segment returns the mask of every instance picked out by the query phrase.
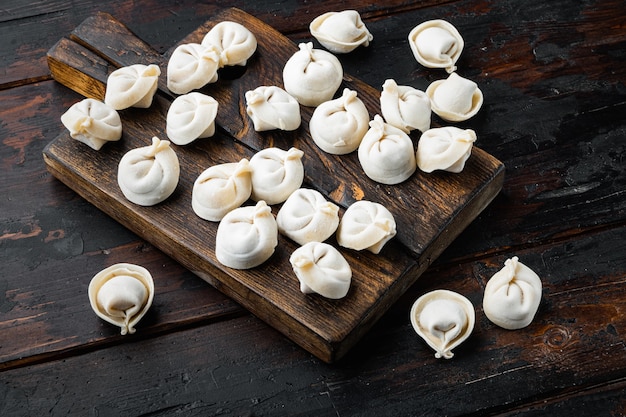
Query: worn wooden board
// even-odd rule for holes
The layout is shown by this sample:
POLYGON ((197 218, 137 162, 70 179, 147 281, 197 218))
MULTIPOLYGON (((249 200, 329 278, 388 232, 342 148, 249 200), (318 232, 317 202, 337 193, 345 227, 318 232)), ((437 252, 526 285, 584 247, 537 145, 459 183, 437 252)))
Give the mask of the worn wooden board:
MULTIPOLYGON (((151 109, 129 109, 121 112, 124 130, 122 141, 107 144, 99 153, 70 138, 67 132, 62 133, 45 148, 44 159, 50 172, 104 212, 156 246, 322 360, 331 362, 343 356, 428 266, 489 203, 502 187, 505 166, 499 161, 476 146, 461 175, 445 173, 426 174, 418 172, 406 182, 393 186, 385 186, 369 180, 363 173, 355 153, 343 156, 327 155, 314 145, 308 133, 308 123, 313 109, 302 107, 303 126, 293 132, 255 132, 245 112, 244 93, 261 85, 282 85, 282 67, 298 47, 270 26, 237 9, 228 9, 216 15, 178 43, 198 42, 213 25, 224 20, 241 22, 256 35, 259 47, 243 72, 220 74, 220 80, 200 90, 217 99, 220 104, 217 120, 218 132, 215 137, 175 148, 181 163, 181 178, 177 190, 166 202, 153 207, 139 207, 125 200, 117 185, 116 174, 118 160, 128 150, 149 144, 152 136, 165 137, 165 115, 173 96, 164 85, 168 57, 175 45, 164 55, 159 54, 111 16, 101 13, 87 19, 66 38, 61 39, 48 53, 49 68, 55 80, 87 97, 103 99, 108 74, 116 68, 137 63, 156 63, 163 69, 159 92, 151 109), (379 255, 340 249, 353 269, 353 284, 346 298, 334 301, 301 293, 287 258, 297 245, 281 235, 277 251, 268 262, 252 270, 238 271, 223 267, 214 257, 214 244, 217 224, 197 218, 191 208, 191 190, 195 179, 205 168, 218 163, 236 161, 270 145, 286 149, 293 146, 305 151, 305 186, 317 189, 344 209, 353 202, 362 199, 377 201, 389 208, 396 218, 399 233, 379 255)), ((346 74, 342 86, 356 90, 372 116, 379 112, 379 91, 346 74)))

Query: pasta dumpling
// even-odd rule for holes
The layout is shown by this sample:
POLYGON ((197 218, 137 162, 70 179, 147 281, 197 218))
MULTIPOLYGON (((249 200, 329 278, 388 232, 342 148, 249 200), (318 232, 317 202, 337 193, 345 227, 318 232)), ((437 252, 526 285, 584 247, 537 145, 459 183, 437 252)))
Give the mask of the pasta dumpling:
POLYGON ((455 173, 458 173, 462 171, 468 158, 470 157, 473 144, 476 140, 476 135, 474 131, 470 129, 462 129, 452 126, 429 129, 421 135, 417 146, 416 157, 417 164, 421 170, 428 173, 438 170, 442 170, 455 173))
POLYGON ((413 144, 409 136, 400 129, 384 122, 381 116, 377 115, 370 123, 370 128, 363 138, 358 149, 358 158, 365 173, 371 180, 390 185, 401 183, 410 177, 417 168, 413 144))
POLYGON ((254 154, 250 160, 250 164, 252 172, 252 191, 251 198, 256 201, 264 200, 268 205, 276 204, 284 202, 291 194, 301 186, 304 178, 304 167, 302 161, 304 152, 295 148, 291 148, 287 151, 273 147, 264 149, 254 154))
POLYGON ((168 111, 166 119, 166 132, 169 139, 176 145, 185 145, 190 143, 197 139, 210 137, 214 135, 215 131, 215 120, 218 110, 218 102, 213 98, 207 95, 197 92, 193 92, 177 97, 172 103, 168 111))
POLYGON ((320 42, 320 44, 333 53, 346 53, 350 52, 359 46, 368 46, 373 37, 363 22, 359 13, 355 10, 345 10, 340 12, 328 12, 319 16, 312 21, 309 26, 311 34, 320 42))
POLYGON ((485 314, 490 321, 503 328, 512 330, 526 327, 532 322, 538 310, 542 295, 542 284, 540 279, 534 271, 519 261, 518 256, 506 260, 503 268, 495 274, 486 284, 483 299, 483 307, 485 314))
POLYGON ((116 110, 121 110, 132 107, 143 108, 149 108, 152 103, 154 95, 158 86, 158 78, 161 73, 160 68, 154 64, 147 65, 139 64, 132 65, 120 68, 114 71, 108 76, 104 102, 116 110))
POLYGON ((116 110, 102 102, 91 98, 87 98, 72 105, 61 117, 61 121, 69 131, 71 137, 87 145, 95 150, 99 150, 106 142, 113 141, 118 141, 122 135, 122 125, 120 117, 116 110))
POLYGON ((312 42, 299 44, 299 50, 290 57, 283 69, 283 77, 284 89, 296 99, 303 106, 315 107, 322 103, 331 99, 341 84, 343 77, 343 69, 340 62, 332 53, 319 49, 314 49, 312 42))
POLYGON ((417 61, 426 67, 431 68, 444 68, 449 74, 457 70, 455 65, 462 52, 464 45, 464 41, 457 29, 451 24, 444 20, 438 19, 424 22, 412 29, 408 37, 410 47, 417 61))
POLYGON ((118 183, 123 194, 129 201, 142 206, 152 206, 165 200, 173 193, 177 186, 180 174, 179 158, 170 146, 170 142, 153 136, 152 145, 129 150, 121 159, 118 166, 118 183))
POLYGON ((423 295, 416 300, 412 307, 410 314, 411 323, 416 333, 426 341, 429 346, 435 350, 435 358, 451 359, 455 354, 451 351, 471 335, 475 325, 475 312, 472 303, 465 297, 455 292, 447 290, 434 290, 423 295))
POLYGON ((248 206, 236 208, 225 215, 218 225, 215 253, 219 262, 228 267, 235 269, 249 269, 257 266, 269 259, 274 252, 278 242, 278 231, 276 221, 269 206, 263 201, 259 201, 255 206, 248 206))
POLYGON ((167 86, 170 91, 176 94, 185 94, 190 92, 195 89, 199 89, 207 84, 216 82, 218 79, 219 59, 219 52, 215 47, 209 46, 205 46, 195 43, 180 44, 172 54, 168 62, 167 73, 167 86))
POLYGON ((151 306, 154 298, 154 286, 153 279, 149 271, 138 265, 126 263, 119 263, 106 268, 95 275, 90 282, 88 289, 88 293, 90 304, 97 316, 110 323, 120 327, 122 335, 135 333, 135 327, 151 306))
POLYGON ((225 66, 246 65, 249 58, 253 55, 257 48, 257 40, 253 33, 244 26, 236 22, 230 21, 223 21, 214 26, 205 36, 200 44, 204 47, 215 47, 219 54, 219 64, 220 68, 225 66))
POLYGON ((369 127, 369 114, 364 104, 357 96, 356 91, 345 88, 342 96, 336 99, 327 101, 319 105, 312 114, 309 124, 310 133, 313 140, 319 148, 328 153, 339 155, 350 153, 358 148, 369 127))
POLYGON ((398 86, 394 79, 389 79, 384 82, 380 98, 381 111, 382 115, 386 122, 408 133, 415 129, 424 132, 430 128, 431 120, 431 106, 430 99, 426 93, 409 86, 398 86))
POLYGON ((301 245, 305 244, 312 241, 317 241, 321 242, 329 238, 337 229, 339 222, 339 207, 333 203, 326 200, 322 194, 316 190, 304 188, 299 188, 289 196, 279 211, 276 218, 278 226, 280 232, 301 245))
POLYGON ((317 242, 310 242, 295 250, 290 257, 290 262, 295 273, 300 283, 300 291, 306 294, 316 293, 330 299, 340 299, 346 296, 349 290, 352 278, 352 271, 347 261, 337 249, 327 243, 317 242))
POLYGON ((240 206, 249 199, 252 190, 251 171, 248 160, 244 158, 239 163, 228 163, 215 165, 202 172, 195 181, 192 191, 192 209, 201 218, 211 221, 220 221, 227 213, 240 206))
POLYGON ((273 86, 261 86, 245 93, 246 105, 246 112, 252 119, 255 131, 264 131, 276 129, 291 131, 295 130, 300 126, 301 122, 300 106, 296 99, 279 87, 273 86))
POLYGON ((366 200, 362 200, 354 203, 349 206, 342 217, 337 230, 337 242, 344 247, 356 250, 368 250, 374 254, 378 254, 386 243, 396 235, 396 223, 392 214, 381 204, 366 200))

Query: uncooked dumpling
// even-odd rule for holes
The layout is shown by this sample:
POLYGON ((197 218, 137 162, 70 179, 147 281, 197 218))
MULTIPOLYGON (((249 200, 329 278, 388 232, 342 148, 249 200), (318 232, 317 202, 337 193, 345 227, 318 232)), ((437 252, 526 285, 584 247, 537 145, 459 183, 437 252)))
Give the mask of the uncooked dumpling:
POLYGON ((151 306, 154 296, 154 286, 153 279, 149 271, 140 266, 127 263, 119 263, 111 266, 101 271, 92 278, 89 285, 88 292, 90 304, 95 313, 104 320, 121 328, 121 335, 136 333, 135 327, 151 306))
POLYGON ((339 299, 346 296, 350 288, 352 273, 350 266, 341 253, 335 248, 327 243, 317 242, 310 242, 300 247, 294 251, 290 257, 290 262, 295 273, 300 283, 300 289, 304 294, 316 293, 330 299, 339 299))
POLYGON ((218 110, 218 103, 214 98, 198 92, 193 92, 177 97, 172 103, 168 111, 166 119, 166 132, 169 139, 176 145, 185 145, 190 143, 197 139, 210 137, 214 135, 215 131, 215 120, 218 110))
POLYGON ((61 120, 64 125, 69 131, 72 138, 84 143, 95 150, 99 150, 107 142, 120 140, 122 133, 122 125, 120 117, 116 110, 102 102, 91 98, 87 98, 73 105, 61 116, 61 120))
POLYGON ((151 206, 163 201, 173 193, 178 183, 180 174, 180 168, 177 155, 170 146, 170 142, 153 137, 152 145, 131 150, 124 155, 118 164, 118 183, 123 194, 130 201, 141 206, 151 206))
POLYGON ((154 95, 158 86, 158 78, 161 73, 160 68, 154 64, 147 65, 139 64, 135 64, 115 70, 108 76, 104 102, 116 110, 121 110, 132 107, 145 108, 149 108, 152 103, 154 95))
POLYGON ((301 186, 304 178, 304 167, 302 162, 302 158, 304 154, 301 150, 295 148, 291 148, 287 151, 274 147, 264 149, 254 154, 250 160, 250 165, 252 172, 252 191, 251 198, 256 201, 264 200, 268 205, 276 204, 284 202, 291 194, 301 186))
POLYGON ((172 54, 169 60, 167 70, 167 85, 169 90, 177 94, 185 94, 218 80, 219 58, 219 51, 213 47, 206 47, 196 43, 180 44, 172 54))
POLYGON ((337 241, 341 246, 357 250, 368 250, 374 254, 378 254, 386 243, 396 235, 396 223, 392 214, 381 204, 366 200, 362 200, 351 204, 345 212, 338 227, 337 234, 337 241))
POLYGON ((410 137, 400 129, 384 122, 380 116, 376 115, 374 120, 370 122, 370 128, 359 145, 358 152, 358 157, 365 174, 374 181, 389 185, 401 183, 410 177, 416 170, 415 152, 410 137))
POLYGON ((342 96, 336 99, 327 101, 319 105, 314 111, 309 123, 310 134, 313 140, 320 149, 331 154, 342 155, 356 150, 367 132, 369 127, 369 114, 364 104, 357 96, 357 92, 346 88, 343 92, 342 96))
POLYGON ((337 229, 339 222, 339 207, 330 201, 327 201, 321 193, 315 190, 306 188, 299 188, 290 195, 277 214, 277 223, 280 232, 301 245, 314 241, 320 242, 329 238, 337 229))
POLYGON ((299 43, 299 50, 290 57, 283 69, 283 80, 285 90, 304 106, 315 107, 322 103, 331 99, 340 86, 343 79, 343 69, 339 60, 332 54, 326 51, 313 48, 313 43, 299 43))
POLYGON ((216 237, 216 256, 219 262, 228 267, 236 269, 248 269, 258 266, 270 258, 278 243, 278 231, 276 221, 269 206, 263 201, 259 201, 255 206, 239 207, 226 214, 219 224, 216 237))
POLYGON ((211 221, 219 221, 229 212, 240 206, 249 199, 252 190, 251 171, 248 160, 244 158, 239 163, 227 163, 215 165, 210 167, 200 174, 194 183, 192 194, 192 207, 194 212, 203 219, 211 221))

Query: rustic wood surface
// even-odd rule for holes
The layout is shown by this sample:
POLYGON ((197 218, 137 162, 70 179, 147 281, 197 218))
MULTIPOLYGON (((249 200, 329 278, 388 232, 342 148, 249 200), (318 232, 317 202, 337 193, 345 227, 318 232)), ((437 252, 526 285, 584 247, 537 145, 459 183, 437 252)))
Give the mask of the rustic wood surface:
MULTIPOLYGON (((246 66, 244 76, 211 84, 200 90, 220 102, 216 123, 220 132, 213 138, 174 148, 181 162, 181 177, 175 194, 156 207, 140 207, 131 203, 121 194, 115 175, 119 159, 129 150, 147 145, 153 136, 165 138, 165 117, 173 96, 163 84, 151 109, 132 109, 120 112, 124 129, 123 139, 95 153, 70 137, 66 129, 44 149, 44 158, 52 174, 103 211, 198 275, 324 361, 332 362, 344 355, 450 243, 493 199, 502 187, 505 166, 499 161, 475 146, 462 174, 416 172, 408 181, 390 186, 379 184, 364 176, 355 152, 348 155, 331 155, 319 150, 310 136, 308 126, 313 108, 303 107, 301 128, 289 132, 275 131, 256 133, 246 112, 245 93, 261 85, 282 85, 282 67, 297 49, 296 45, 274 29, 239 9, 229 8, 217 14, 183 39, 181 43, 199 43, 212 26, 222 21, 234 21, 242 24, 254 33, 258 43, 257 50, 246 66), (200 220, 191 209, 191 191, 195 179, 209 166, 251 158, 254 153, 273 145, 285 150, 294 147, 304 152, 304 187, 316 189, 344 210, 359 198, 381 203, 394 214, 398 235, 377 255, 340 249, 353 270, 351 290, 340 302, 302 294, 288 259, 297 246, 283 236, 271 259, 259 267, 248 270, 233 270, 222 265, 214 258, 217 223, 200 220)), ((110 14, 99 13, 87 19, 72 31, 69 42, 64 38, 47 53, 53 78, 84 96, 102 100, 109 71, 136 62, 159 65, 166 72, 167 58, 156 54, 110 14)), ((346 88, 356 91, 372 115, 380 113, 379 91, 345 73, 340 91, 346 88)))
POLYGON ((626 174, 625 168, 626 109, 626 10, 622 1, 556 1, 552 2, 470 1, 387 2, 383 7, 357 1, 315 3, 258 1, 193 2, 51 1, 27 4, 16 0, 4 2, 0 14, 0 115, 1 204, 0 256, 4 267, 0 279, 0 415, 379 415, 626 416, 626 174), (371 45, 341 58, 346 72, 379 89, 387 77, 422 89, 443 74, 421 68, 407 50, 407 31, 425 19, 446 18, 460 30, 466 43, 458 71, 479 83, 485 95, 485 108, 466 125, 478 131, 480 147, 506 164, 504 190, 340 362, 330 365, 323 363, 83 199, 48 173, 41 152, 63 130, 59 116, 81 96, 51 79, 45 52, 95 11, 110 12, 161 55, 224 6, 240 7, 296 42, 311 39, 307 23, 325 10, 358 9, 375 38, 371 45), (135 335, 124 337, 89 311, 86 291, 89 280, 98 270, 121 260, 142 264, 159 276, 156 301, 135 335), (412 303, 421 293, 442 287, 465 294, 476 306, 477 326, 469 340, 459 347, 453 360, 439 361, 413 331, 407 315, 412 303), (543 300, 535 321, 525 329, 507 332, 491 324, 482 313, 482 291, 487 280, 513 254, 536 271, 544 282, 543 300))

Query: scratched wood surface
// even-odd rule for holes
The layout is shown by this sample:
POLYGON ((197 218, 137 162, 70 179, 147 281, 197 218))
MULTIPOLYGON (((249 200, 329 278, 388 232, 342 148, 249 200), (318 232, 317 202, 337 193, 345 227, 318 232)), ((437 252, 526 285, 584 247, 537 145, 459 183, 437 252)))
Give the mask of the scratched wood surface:
POLYGON ((4 2, 0 13, 2 41, 0 45, 0 175, 0 258, 4 266, 0 279, 0 415, 173 415, 412 415, 589 416, 626 414, 626 376, 624 305, 626 215, 625 122, 626 36, 622 1, 489 2, 465 1, 377 5, 356 1, 319 4, 288 2, 221 2, 219 6, 237 6, 268 23, 295 41, 310 39, 307 21, 331 7, 360 9, 376 39, 370 46, 341 59, 347 72, 378 88, 389 75, 422 89, 438 75, 421 68, 406 51, 406 30, 426 19, 446 17, 459 28, 467 43, 459 68, 481 85, 486 97, 485 111, 467 124, 481 132, 481 148, 504 162, 507 168, 503 191, 478 219, 470 225, 341 362, 331 366, 322 363, 94 207, 47 173, 40 152, 61 131, 60 114, 81 96, 51 80, 44 55, 50 46, 98 9, 111 13, 161 53, 201 24, 219 7, 213 3, 149 1, 146 9, 125 1, 50 1, 27 5, 17 1, 4 2), (132 260, 160 272, 160 293, 140 335, 124 338, 88 311, 85 291, 93 272, 120 260, 132 260), (477 328, 452 361, 439 362, 411 330, 407 312, 416 297, 434 288, 448 288, 467 295, 477 308, 477 328), (545 285, 544 298, 536 319, 527 329, 512 332, 496 328, 482 315, 481 296, 486 281, 514 253, 539 273, 545 285), (372 60, 383 64, 363 65, 372 60))
MULTIPOLYGON (((342 357, 448 245, 493 199, 501 189, 504 175, 504 164, 475 146, 461 175, 417 172, 404 183, 388 186, 371 181, 364 176, 355 152, 348 155, 330 155, 318 149, 309 135, 308 125, 313 109, 303 107, 301 128, 290 132, 276 131, 257 133, 245 111, 245 93, 261 85, 282 85, 282 68, 298 47, 274 29, 239 9, 230 8, 219 12, 178 43, 199 43, 212 26, 222 21, 237 21, 255 34, 258 45, 242 76, 213 83, 199 90, 220 102, 216 123, 220 132, 217 137, 174 148, 181 162, 181 179, 174 195, 155 207, 139 207, 126 200, 121 193, 114 174, 119 160, 129 150, 146 145, 153 136, 165 138, 165 115, 173 98, 162 76, 156 101, 152 108, 120 112, 124 128, 123 139, 97 152, 91 152, 69 136, 66 130, 44 149, 44 159, 53 175, 118 221, 247 308, 322 360, 332 362, 342 357), (286 150, 293 147, 303 151, 304 187, 316 189, 344 210, 355 201, 363 199, 383 204, 394 216, 398 231, 396 237, 377 255, 340 249, 353 271, 351 290, 340 302, 302 294, 288 259, 298 246, 283 236, 272 258, 259 267, 241 271, 224 267, 213 257, 217 223, 201 220, 191 210, 191 189, 196 177, 209 166, 251 158, 254 153, 271 146, 286 150)), ((50 69, 55 80, 87 97, 103 100, 106 80, 112 69, 137 63, 160 65, 162 74, 167 72, 167 56, 157 54, 110 14, 98 13, 87 19, 48 51, 50 69)), ((379 91, 345 73, 340 92, 345 88, 356 91, 371 115, 380 113, 379 91)))

